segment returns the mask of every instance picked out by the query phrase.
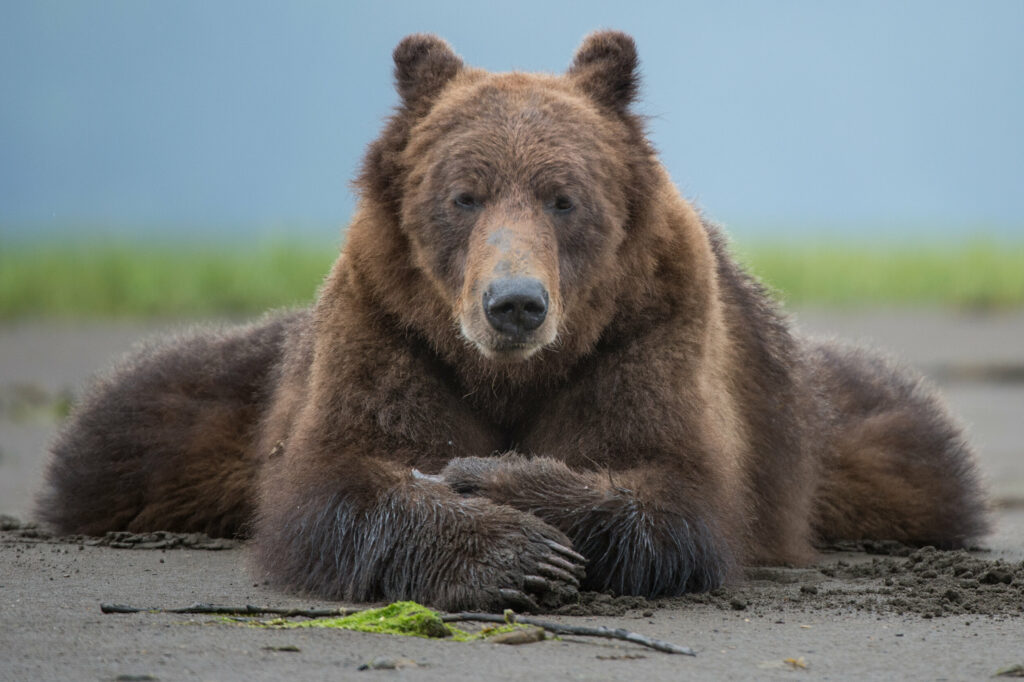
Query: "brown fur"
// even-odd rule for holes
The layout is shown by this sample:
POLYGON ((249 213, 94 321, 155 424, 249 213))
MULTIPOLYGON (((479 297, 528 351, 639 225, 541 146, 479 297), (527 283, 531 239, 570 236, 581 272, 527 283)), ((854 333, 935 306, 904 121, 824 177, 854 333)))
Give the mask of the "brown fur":
POLYGON ((808 562, 815 541, 873 537, 957 547, 986 531, 984 500, 968 445, 935 397, 913 376, 865 352, 796 339, 761 286, 732 260, 718 231, 680 197, 646 141, 641 120, 629 111, 638 85, 634 42, 619 32, 588 36, 566 75, 494 74, 466 67, 444 42, 432 36, 409 36, 394 51, 401 106, 368 152, 358 183, 361 199, 347 242, 310 312, 274 317, 240 331, 198 336, 140 356, 91 392, 58 441, 39 515, 63 532, 146 528, 251 534, 258 572, 282 587, 325 597, 355 600, 414 598, 444 608, 550 607, 574 598, 578 587, 652 596, 715 588, 743 562, 808 562), (512 279, 543 292, 536 328, 495 326, 487 296, 512 279))

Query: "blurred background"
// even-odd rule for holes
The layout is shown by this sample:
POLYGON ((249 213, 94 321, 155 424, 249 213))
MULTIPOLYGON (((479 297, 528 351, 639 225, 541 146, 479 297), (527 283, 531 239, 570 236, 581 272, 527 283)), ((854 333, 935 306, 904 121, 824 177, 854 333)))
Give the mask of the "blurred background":
POLYGON ((792 300, 954 302, 976 305, 1017 303, 1024 294, 1024 55, 1024 4, 1017 0, 869 2, 561 2, 532 0, 501 5, 453 0, 358 3, 184 0, 180 2, 38 0, 0 3, 0 266, 0 316, 52 313, 241 313, 306 300, 336 250, 355 201, 348 183, 396 100, 391 81, 391 51, 402 35, 423 30, 445 36, 468 63, 494 70, 563 71, 584 34, 603 26, 626 30, 639 42, 644 82, 639 111, 650 117, 650 135, 683 193, 727 229, 753 267, 792 300), (854 283, 835 278, 850 270, 854 283))
MULTIPOLYGON (((995 469, 1002 484, 1024 488, 1018 424, 1024 422, 1024 7, 1020 0, 622 2, 525 0, 516 3, 267 1, 32 0, 0 2, 0 466, 14 467, 10 452, 37 453, 52 428, 32 420, 65 411, 81 379, 141 336, 175 319, 242 318, 274 306, 306 304, 336 255, 355 201, 349 185, 365 149, 396 102, 391 80, 393 46, 408 32, 434 32, 446 38, 467 63, 493 70, 564 71, 583 36, 596 28, 624 29, 638 40, 644 80, 638 111, 650 117, 650 136, 682 192, 732 235, 738 255, 790 305, 805 328, 880 341, 945 383, 955 405, 983 433, 1009 469, 995 469)), ((18 476, 0 488, 0 507, 23 507, 18 476)), ((38 457, 25 465, 38 475, 38 457)))

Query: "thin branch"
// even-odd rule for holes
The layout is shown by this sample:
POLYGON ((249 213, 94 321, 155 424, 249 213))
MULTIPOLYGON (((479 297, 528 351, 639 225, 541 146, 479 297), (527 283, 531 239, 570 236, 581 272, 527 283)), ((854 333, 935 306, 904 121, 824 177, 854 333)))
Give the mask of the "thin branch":
POLYGON ((461 613, 441 615, 444 622, 474 621, 496 623, 519 623, 537 626, 556 634, 564 634, 624 640, 669 653, 696 656, 696 652, 692 649, 623 629, 617 628, 566 625, 508 612, 504 615, 465 612, 461 613))
MULTIPOLYGON (((692 649, 619 628, 567 625, 516 614, 507 610, 505 615, 467 612, 440 615, 444 622, 470 621, 505 624, 520 623, 540 627, 555 634, 586 636, 627 641, 667 653, 696 656, 696 652, 692 649)), ((101 611, 106 614, 153 613, 232 615, 260 615, 267 614, 283 617, 305 617, 310 618, 343 617, 359 613, 361 609, 341 608, 306 609, 262 607, 252 605, 238 606, 227 606, 202 603, 195 603, 187 607, 171 608, 142 608, 119 604, 100 603, 101 611)))
POLYGON ((311 618, 334 617, 344 617, 358 613, 360 609, 340 608, 307 609, 260 607, 251 605, 239 606, 226 606, 203 603, 195 603, 187 607, 173 608, 141 608, 118 604, 101 603, 100 608, 104 614, 151 613, 198 614, 233 615, 253 615, 268 614, 283 617, 306 617, 311 618))

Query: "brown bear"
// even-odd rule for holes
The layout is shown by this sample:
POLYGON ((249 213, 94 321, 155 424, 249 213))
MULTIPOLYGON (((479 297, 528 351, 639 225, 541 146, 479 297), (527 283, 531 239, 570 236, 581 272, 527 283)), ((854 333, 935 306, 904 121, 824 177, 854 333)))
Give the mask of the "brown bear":
POLYGON ((192 335, 139 353, 90 390, 56 441, 38 515, 62 533, 169 529, 251 537, 257 571, 279 587, 320 597, 356 601, 414 599, 442 608, 550 608, 577 598, 579 588, 654 597, 715 588, 744 563, 808 563, 816 543, 865 537, 957 548, 987 531, 984 495, 963 433, 921 379, 868 352, 796 337, 762 286, 735 264, 719 231, 679 195, 646 139, 642 119, 630 110, 639 86, 634 42, 621 32, 598 32, 586 38, 565 75, 490 73, 465 66, 444 41, 424 34, 406 37, 393 52, 400 106, 368 151, 357 184, 361 198, 343 250, 310 310, 273 315, 251 326, 192 335))

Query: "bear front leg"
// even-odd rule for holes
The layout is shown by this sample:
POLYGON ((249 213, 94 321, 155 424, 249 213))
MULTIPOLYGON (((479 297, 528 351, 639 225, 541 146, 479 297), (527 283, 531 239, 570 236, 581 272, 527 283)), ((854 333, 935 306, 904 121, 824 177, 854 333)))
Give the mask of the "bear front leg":
POLYGON ((325 598, 356 601, 401 600, 409 599, 447 610, 473 609, 498 610, 508 607, 536 611, 575 601, 584 561, 561 532, 535 516, 479 497, 462 497, 452 492, 449 487, 378 460, 362 459, 333 476, 321 470, 316 477, 296 478, 295 466, 270 473, 265 482, 255 536, 256 562, 267 579, 277 586, 325 598))
POLYGON ((479 495, 540 518, 565 533, 588 561, 583 587, 587 589, 653 597, 709 590, 721 585, 733 567, 732 551, 723 538, 722 525, 704 491, 684 486, 678 473, 657 469, 648 469, 610 473, 576 472, 558 460, 546 457, 528 458, 515 454, 488 458, 472 457, 452 459, 441 474, 453 490, 468 495, 479 495))

